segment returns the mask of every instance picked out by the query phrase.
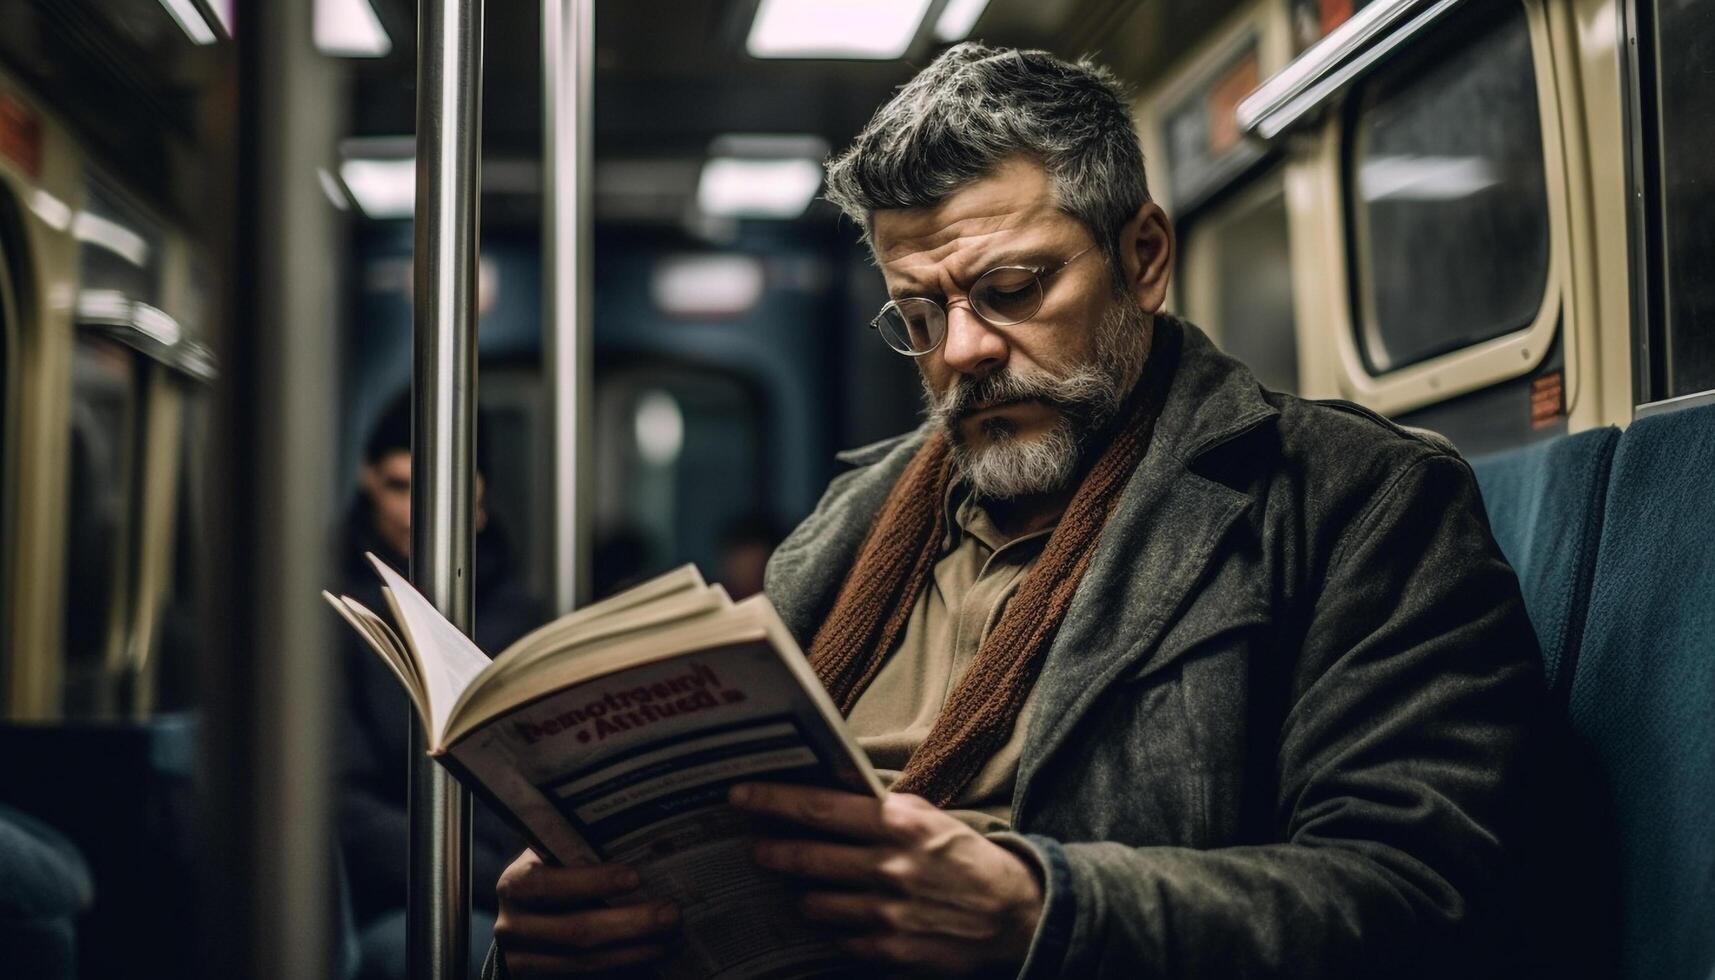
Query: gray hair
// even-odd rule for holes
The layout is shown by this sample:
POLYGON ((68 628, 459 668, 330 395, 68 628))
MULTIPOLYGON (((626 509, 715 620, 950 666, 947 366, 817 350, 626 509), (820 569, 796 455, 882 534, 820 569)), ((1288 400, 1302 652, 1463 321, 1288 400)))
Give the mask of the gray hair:
POLYGON ((1143 158, 1124 90, 1110 72, 1086 59, 1073 64, 1043 51, 995 48, 968 41, 950 48, 899 90, 878 111, 847 150, 828 161, 826 197, 861 226, 867 241, 876 209, 932 207, 972 181, 988 176, 1005 160, 1022 156, 1038 162, 1050 177, 1060 209, 1083 224, 1107 257, 1117 284, 1123 276, 1119 232, 1149 199, 1143 158))

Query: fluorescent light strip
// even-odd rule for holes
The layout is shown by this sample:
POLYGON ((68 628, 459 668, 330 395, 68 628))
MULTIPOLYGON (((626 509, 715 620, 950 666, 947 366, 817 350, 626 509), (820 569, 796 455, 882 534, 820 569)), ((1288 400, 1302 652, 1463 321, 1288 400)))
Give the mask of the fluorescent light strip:
POLYGON ((213 44, 218 38, 191 0, 160 0, 163 6, 193 43, 200 45, 213 44))
POLYGON ((698 207, 704 214, 714 216, 789 219, 801 215, 814 197, 822 182, 822 167, 817 161, 806 159, 765 160, 732 158, 713 158, 706 163, 699 179, 698 207))
POLYGON ((934 30, 936 38, 943 42, 958 42, 969 36, 976 23, 989 4, 989 0, 949 0, 937 20, 934 30))
POLYGON ((761 0, 747 42, 748 53, 758 58, 894 59, 907 52, 930 5, 930 0, 761 0))
POLYGON ((391 41, 368 0, 315 0, 313 33, 317 49, 326 54, 348 57, 383 57, 391 51, 391 41))

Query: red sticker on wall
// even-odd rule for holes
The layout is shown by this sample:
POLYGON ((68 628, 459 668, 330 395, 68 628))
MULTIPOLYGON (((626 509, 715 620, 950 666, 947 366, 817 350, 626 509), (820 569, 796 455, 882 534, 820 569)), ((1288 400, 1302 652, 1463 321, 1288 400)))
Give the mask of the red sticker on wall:
POLYGON ((11 160, 32 180, 40 177, 42 158, 42 131, 39 117, 19 100, 5 93, 0 93, 0 156, 11 160))
POLYGON ((1230 68, 1211 88, 1208 98, 1209 128, 1209 150, 1212 157, 1219 155, 1238 143, 1242 135, 1236 120, 1236 110, 1239 103, 1256 88, 1259 82, 1258 56, 1252 51, 1230 68))
POLYGON ((1347 20, 1353 15, 1353 0, 1320 0, 1320 28, 1321 34, 1324 38, 1332 31, 1347 20))
POLYGON ((1530 408, 1532 429, 1543 428, 1554 424, 1563 418, 1565 413, 1563 371, 1554 371, 1532 379, 1530 408))

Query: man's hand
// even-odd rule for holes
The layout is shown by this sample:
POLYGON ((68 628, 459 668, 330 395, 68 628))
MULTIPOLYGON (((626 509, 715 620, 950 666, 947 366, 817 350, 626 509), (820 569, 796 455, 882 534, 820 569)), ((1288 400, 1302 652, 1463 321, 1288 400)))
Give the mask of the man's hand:
POLYGON ((671 904, 653 903, 608 908, 597 901, 620 896, 638 887, 637 873, 622 864, 606 864, 571 867, 550 867, 528 849, 503 872, 498 884, 499 912, 494 931, 510 975, 518 980, 593 972, 654 961, 666 955, 666 941, 679 924, 678 910, 671 904))
POLYGON ((883 801, 853 793, 779 784, 743 784, 733 789, 730 802, 751 813, 778 819, 859 843, 774 839, 760 841, 755 852, 758 865, 831 887, 809 891, 801 902, 806 917, 849 934, 840 943, 852 955, 939 975, 960 975, 1022 965, 1041 913, 1044 897, 1035 872, 1025 861, 919 797, 890 793, 883 801))

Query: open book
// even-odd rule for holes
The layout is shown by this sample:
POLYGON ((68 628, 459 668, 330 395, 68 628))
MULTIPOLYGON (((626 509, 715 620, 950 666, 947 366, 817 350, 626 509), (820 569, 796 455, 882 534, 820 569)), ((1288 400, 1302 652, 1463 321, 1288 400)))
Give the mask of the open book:
POLYGON ((686 943, 661 973, 674 978, 826 976, 840 954, 795 913, 783 880, 754 866, 749 855, 754 832, 748 817, 725 804, 727 789, 741 780, 812 783, 880 796, 882 786, 795 642, 765 597, 734 603, 689 565, 542 626, 490 660, 399 574, 372 555, 397 631, 375 612, 346 597, 324 596, 398 676, 426 729, 432 755, 524 832, 544 859, 565 865, 614 860, 634 866, 643 882, 634 900, 673 900, 681 909, 686 943))

